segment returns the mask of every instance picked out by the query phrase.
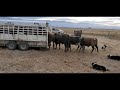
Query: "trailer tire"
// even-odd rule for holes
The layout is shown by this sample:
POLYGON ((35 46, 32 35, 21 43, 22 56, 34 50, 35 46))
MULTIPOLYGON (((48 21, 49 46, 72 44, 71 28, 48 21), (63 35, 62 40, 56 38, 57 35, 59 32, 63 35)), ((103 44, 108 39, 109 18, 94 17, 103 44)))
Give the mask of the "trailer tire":
POLYGON ((23 51, 25 51, 29 49, 29 47, 28 43, 20 43, 19 45, 18 43, 18 48, 23 51))
POLYGON ((6 45, 9 50, 15 50, 17 46, 16 42, 12 41, 11 41, 6 44, 8 45, 6 45))

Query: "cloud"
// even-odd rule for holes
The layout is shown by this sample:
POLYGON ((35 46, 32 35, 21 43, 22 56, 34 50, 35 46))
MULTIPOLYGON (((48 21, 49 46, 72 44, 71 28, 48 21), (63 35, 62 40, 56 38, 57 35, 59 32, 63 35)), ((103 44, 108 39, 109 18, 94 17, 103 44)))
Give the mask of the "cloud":
MULTIPOLYGON (((26 21, 24 20, 33 21, 31 20, 40 21, 48 20, 51 21, 61 21, 70 22, 75 24, 80 23, 84 23, 85 22, 99 25, 114 26, 120 26, 120 17, 9 17, 9 20, 11 18, 13 20, 22 20, 26 21)), ((6 18, 8 18, 7 16, 6 18)), ((4 18, 5 20, 5 17, 4 18)))
POLYGON ((84 21, 88 22, 92 22, 96 23, 110 25, 108 24, 112 25, 112 23, 116 23, 114 22, 120 23, 120 17, 44 17, 40 18, 42 17, 38 18, 40 17, 36 18, 36 20, 44 20, 57 21, 63 21, 75 23, 79 23, 84 21))

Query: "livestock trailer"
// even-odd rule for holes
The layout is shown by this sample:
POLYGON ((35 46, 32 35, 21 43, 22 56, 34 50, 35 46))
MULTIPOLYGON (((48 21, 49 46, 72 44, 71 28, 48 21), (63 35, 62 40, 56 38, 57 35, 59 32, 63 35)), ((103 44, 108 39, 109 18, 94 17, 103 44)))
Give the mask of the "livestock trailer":
POLYGON ((49 24, 45 22, 46 23, 40 23, 33 21, 29 22, 27 21, 0 21, 0 46, 5 46, 9 49, 11 50, 15 50, 17 47, 21 50, 28 50, 29 47, 43 47, 47 48, 48 46, 48 34, 49 24))

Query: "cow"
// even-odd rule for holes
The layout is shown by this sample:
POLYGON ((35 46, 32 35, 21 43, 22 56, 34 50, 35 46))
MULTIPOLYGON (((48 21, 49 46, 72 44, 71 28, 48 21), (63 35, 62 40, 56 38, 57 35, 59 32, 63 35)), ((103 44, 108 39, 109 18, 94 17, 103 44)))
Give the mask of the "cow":
POLYGON ((93 69, 104 71, 111 71, 108 69, 105 68, 107 67, 100 65, 99 65, 95 62, 94 62, 91 64, 93 69))
POLYGON ((55 33, 54 36, 55 37, 54 41, 56 45, 56 48, 54 49, 57 49, 57 45, 59 44, 59 50, 60 48, 60 44, 64 44, 65 48, 65 52, 69 50, 71 51, 71 44, 76 45, 78 45, 80 38, 80 36, 72 36, 68 34, 63 34, 55 33))
POLYGON ((69 50, 70 49, 71 51, 70 39, 70 35, 66 34, 63 34, 62 37, 62 43, 64 44, 65 48, 64 52, 65 50, 65 52, 69 50))
POLYGON ((70 43, 74 45, 78 45, 78 44, 80 41, 80 37, 78 36, 70 36, 70 43))
POLYGON ((111 55, 107 55, 107 58, 110 59, 116 60, 120 61, 120 56, 111 55))
POLYGON ((48 45, 50 50, 51 42, 53 42, 53 48, 54 46, 55 38, 53 34, 49 32, 48 35, 48 45))
POLYGON ((79 49, 79 51, 80 51, 82 47, 83 51, 85 50, 85 46, 89 46, 87 47, 91 46, 92 48, 91 54, 93 51, 95 46, 97 50, 97 52, 99 52, 98 49, 98 42, 97 38, 90 38, 82 37, 81 39, 80 37, 80 42, 79 42, 77 50, 79 49), (79 48, 80 46, 80 50, 79 48))
MULTIPOLYGON (((59 50, 60 48, 60 44, 62 43, 63 45, 63 35, 65 34, 55 33, 54 34, 54 38, 55 36, 54 42, 56 45, 55 49, 57 49, 57 45, 59 44, 59 50)), ((53 48, 54 48, 54 47, 53 46, 53 48)))
POLYGON ((57 49, 57 46, 59 43, 59 51, 60 49, 60 44, 64 44, 65 48, 65 52, 69 50, 70 48, 69 35, 67 34, 54 33, 53 37, 54 35, 53 45, 53 49, 57 49), (54 47, 54 43, 56 46, 56 47, 54 47))
POLYGON ((80 36, 69 36, 69 47, 71 51, 71 45, 78 45, 80 41, 80 36))
POLYGON ((82 30, 74 30, 74 36, 80 36, 81 38, 82 30))

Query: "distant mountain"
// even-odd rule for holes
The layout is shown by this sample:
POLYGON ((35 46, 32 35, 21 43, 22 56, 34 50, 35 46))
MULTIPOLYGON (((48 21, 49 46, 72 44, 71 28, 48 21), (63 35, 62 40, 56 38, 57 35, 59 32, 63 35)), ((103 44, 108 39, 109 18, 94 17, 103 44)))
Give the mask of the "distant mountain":
POLYGON ((79 23, 75 23, 64 21, 63 19, 58 21, 59 20, 54 21, 46 20, 33 20, 38 18, 36 17, 27 17, 27 19, 24 18, 26 17, 19 17, 21 18, 17 17, 0 17, 0 20, 11 20, 20 21, 18 20, 22 21, 20 20, 25 21, 27 20, 28 21, 45 22, 48 22, 51 26, 56 27, 62 27, 77 28, 89 28, 104 29, 119 29, 120 31, 120 26, 109 26, 97 24, 93 22, 91 22, 83 21, 79 23))
POLYGON ((109 26, 97 24, 88 22, 86 22, 74 23, 63 21, 50 21, 46 20, 46 22, 50 23, 51 26, 58 27, 64 27, 77 28, 91 28, 104 29, 120 29, 120 25, 119 27, 117 26, 109 26))
POLYGON ((13 18, 9 17, 0 17, 0 20, 11 20, 13 18))

